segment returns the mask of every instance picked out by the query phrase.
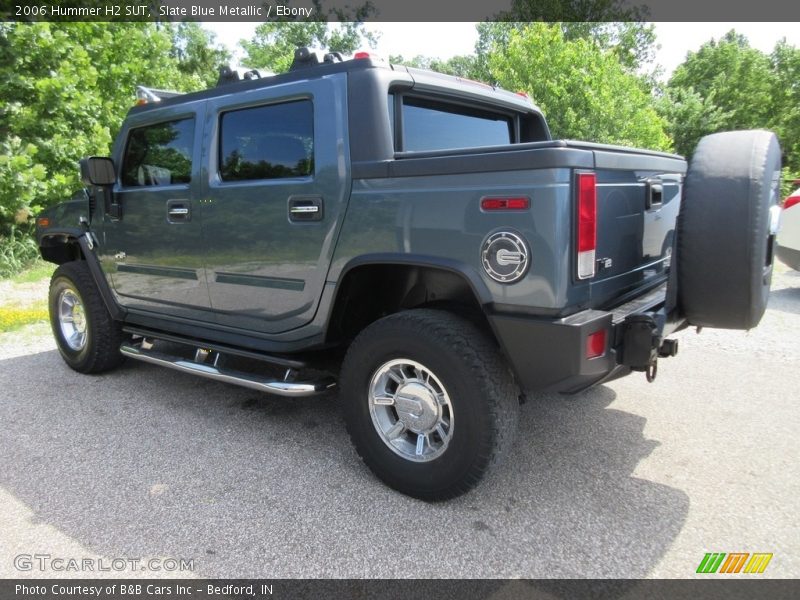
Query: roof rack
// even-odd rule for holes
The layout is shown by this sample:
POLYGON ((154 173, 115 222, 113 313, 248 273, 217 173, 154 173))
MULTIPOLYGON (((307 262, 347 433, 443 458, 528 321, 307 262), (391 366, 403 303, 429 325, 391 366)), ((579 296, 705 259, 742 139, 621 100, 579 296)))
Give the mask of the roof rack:
POLYGON ((219 72, 219 77, 216 86, 220 86, 239 82, 265 78, 276 75, 272 71, 247 67, 232 65, 225 65, 220 67, 219 72))
POLYGON ((183 95, 182 92, 162 90, 139 85, 136 88, 137 105, 147 104, 155 102, 159 102, 163 99, 171 98, 183 95))
POLYGON ((320 64, 329 64, 339 62, 343 62, 343 55, 339 52, 331 52, 323 54, 320 58, 320 53, 307 47, 300 47, 295 50, 294 58, 289 70, 290 71, 316 66, 320 64))
POLYGON ((175 91, 161 90, 140 85, 136 87, 136 106, 141 106, 158 103, 164 100, 176 98, 185 95, 192 99, 198 98, 201 93, 207 96, 227 93, 227 90, 213 91, 220 88, 224 88, 231 84, 251 82, 276 77, 284 79, 291 73, 311 67, 320 67, 368 59, 374 62, 386 62, 381 58, 371 52, 356 52, 352 57, 347 59, 339 52, 329 52, 319 51, 306 47, 298 47, 294 53, 293 61, 289 69, 289 73, 277 74, 268 70, 235 65, 224 65, 219 67, 219 75, 216 85, 209 89, 196 92, 183 93, 175 91))

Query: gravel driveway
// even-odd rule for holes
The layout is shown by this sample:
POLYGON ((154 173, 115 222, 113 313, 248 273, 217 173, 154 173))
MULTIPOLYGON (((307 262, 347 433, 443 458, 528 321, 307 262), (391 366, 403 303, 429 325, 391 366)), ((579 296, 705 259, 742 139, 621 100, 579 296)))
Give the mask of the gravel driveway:
MULTIPOLYGON (((130 361, 116 372, 94 378, 73 373, 60 360, 44 324, 0 337, 0 577, 83 575, 53 571, 19 573, 13 566, 14 555, 40 552, 69 557, 179 557, 193 560, 195 577, 692 577, 705 552, 770 552, 775 555, 764 576, 800 577, 800 410, 800 273, 777 268, 769 308, 761 326, 749 333, 721 331, 681 332, 679 356, 662 362, 654 385, 638 374, 574 396, 539 395, 523 406, 519 438, 510 460, 473 493, 444 504, 428 504, 396 494, 379 483, 360 463, 345 434, 334 396, 288 401, 130 361)), ((114 575, 141 575, 129 570, 114 575)))

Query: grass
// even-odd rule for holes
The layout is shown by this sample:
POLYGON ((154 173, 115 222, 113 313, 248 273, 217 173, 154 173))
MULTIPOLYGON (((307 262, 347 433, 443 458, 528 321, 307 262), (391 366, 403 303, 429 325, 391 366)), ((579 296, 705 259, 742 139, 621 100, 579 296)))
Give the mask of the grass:
POLYGON ((36 307, 27 307, 23 308, 17 307, 0 307, 0 332, 7 332, 15 330, 27 325, 40 322, 45 322, 49 320, 48 312, 46 308, 36 307))
POLYGON ((24 271, 37 262, 39 252, 35 241, 32 237, 21 230, 12 226, 8 235, 0 236, 0 279, 5 279, 13 277, 24 271))
POLYGON ((46 262, 40 259, 37 259, 24 270, 11 277, 10 280, 14 283, 32 283, 37 282, 43 279, 49 279, 52 275, 56 267, 53 263, 46 262))
POLYGON ((15 244, 11 241, 9 246, 9 238, 4 238, 0 250, 0 279, 5 280, 4 287, 10 292, 10 296, 0 299, 4 305, 0 305, 0 333, 4 333, 17 330, 25 326, 37 323, 45 323, 49 321, 47 302, 39 297, 31 298, 27 288, 17 288, 16 286, 38 282, 51 276, 56 266, 35 257, 31 259, 26 252, 25 243, 15 244), (11 284, 10 288, 6 288, 7 283, 11 284))

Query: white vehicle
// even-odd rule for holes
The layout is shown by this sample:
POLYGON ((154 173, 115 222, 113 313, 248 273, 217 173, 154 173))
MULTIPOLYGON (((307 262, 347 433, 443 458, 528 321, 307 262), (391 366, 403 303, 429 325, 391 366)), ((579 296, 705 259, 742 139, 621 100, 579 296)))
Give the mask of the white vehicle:
MULTIPOLYGON (((800 186, 784 201, 781 219, 781 227, 777 239, 776 255, 785 264, 791 268, 796 270, 800 270, 800 186)), ((800 185, 800 180, 796 180, 794 183, 800 185)))

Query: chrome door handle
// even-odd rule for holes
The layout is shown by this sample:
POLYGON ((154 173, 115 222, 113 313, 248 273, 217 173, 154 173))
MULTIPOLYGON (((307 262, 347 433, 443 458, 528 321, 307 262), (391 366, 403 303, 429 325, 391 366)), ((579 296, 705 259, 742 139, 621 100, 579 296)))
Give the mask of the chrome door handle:
POLYGON ((324 217, 324 207, 323 198, 318 195, 300 195, 288 197, 288 217, 291 222, 318 221, 322 221, 324 217))
POLYGON ((318 206, 294 206, 289 210, 293 214, 311 214, 318 213, 321 207, 318 206))
POLYGON ((168 223, 188 223, 191 219, 190 200, 175 199, 173 200, 168 200, 166 205, 167 219, 168 223))

